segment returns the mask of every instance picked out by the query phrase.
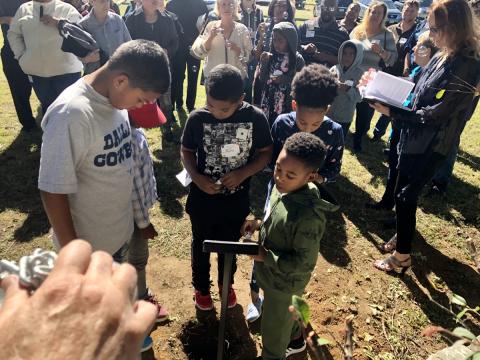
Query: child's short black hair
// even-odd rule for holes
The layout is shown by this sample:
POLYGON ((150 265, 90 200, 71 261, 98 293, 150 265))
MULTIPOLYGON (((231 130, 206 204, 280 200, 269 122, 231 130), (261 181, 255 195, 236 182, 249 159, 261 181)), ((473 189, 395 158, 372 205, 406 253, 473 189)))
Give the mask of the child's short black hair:
POLYGON ((342 51, 346 49, 347 48, 353 49, 355 51, 355 55, 357 51, 357 47, 353 43, 349 41, 349 42, 346 43, 343 47, 342 51))
POLYGON ((326 148, 322 140, 318 137, 310 133, 302 132, 298 132, 287 138, 284 144, 285 151, 299 160, 309 169, 316 171, 322 167, 326 156, 326 148))
POLYGON ((168 57, 165 51, 159 45, 154 42, 145 40, 133 40, 120 45, 109 60, 107 64, 107 69, 111 71, 118 71, 123 73, 128 77, 132 87, 140 89, 144 91, 150 91, 161 94, 167 92, 171 79, 168 57))
POLYGON ((335 78, 325 66, 317 64, 312 64, 305 67, 295 75, 292 84, 292 97, 298 105, 313 108, 327 108, 334 100, 337 95, 338 84, 335 78))
POLYGON ((216 100, 224 101, 228 101, 233 103, 238 101, 244 93, 244 83, 241 72, 234 66, 227 64, 222 64, 214 67, 210 72, 205 82, 206 93, 216 100))

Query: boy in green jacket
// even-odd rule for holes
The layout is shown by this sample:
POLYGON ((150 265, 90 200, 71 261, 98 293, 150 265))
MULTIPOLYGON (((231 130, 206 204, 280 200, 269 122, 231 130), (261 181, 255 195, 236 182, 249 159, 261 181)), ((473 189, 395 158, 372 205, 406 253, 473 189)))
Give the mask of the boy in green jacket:
POLYGON ((316 136, 309 133, 300 132, 293 135, 287 139, 277 159, 274 172, 275 183, 263 221, 257 220, 249 220, 245 222, 242 229, 244 233, 253 232, 260 229, 260 250, 258 255, 252 257, 255 261, 257 282, 264 291, 264 297, 261 328, 263 347, 262 360, 284 359, 290 355, 304 351, 306 346, 299 327, 298 322, 294 322, 288 310, 293 295, 302 295, 317 261, 320 242, 325 229, 325 212, 335 211, 339 207, 321 198, 321 190, 311 182, 318 176, 318 171, 325 159, 326 148, 322 141, 316 136))

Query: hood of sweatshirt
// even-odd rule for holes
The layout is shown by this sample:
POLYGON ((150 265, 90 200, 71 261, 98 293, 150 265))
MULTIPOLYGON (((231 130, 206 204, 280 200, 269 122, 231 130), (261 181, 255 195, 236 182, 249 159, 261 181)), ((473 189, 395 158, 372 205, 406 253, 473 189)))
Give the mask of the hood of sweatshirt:
POLYGON ((339 209, 339 205, 332 195, 327 192, 322 186, 317 187, 314 183, 309 183, 297 191, 287 194, 282 197, 284 201, 294 202, 303 207, 313 208, 315 212, 319 214, 325 212, 333 212, 339 209))
MULTIPOLYGON (((276 24, 273 28, 273 32, 277 32, 279 33, 287 39, 287 44, 288 42, 289 49, 292 54, 296 54, 298 45, 298 36, 297 31, 295 27, 292 23, 288 22, 281 22, 276 24)), ((273 41, 273 36, 272 39, 273 41)))
POLYGON ((348 75, 349 71, 355 70, 357 68, 361 65, 363 58, 363 46, 361 42, 356 40, 348 40, 341 44, 338 54, 338 58, 339 64, 338 62, 337 68, 339 71, 341 75, 349 76, 348 75), (350 43, 354 45, 356 49, 356 55, 354 60, 352 64, 347 70, 348 71, 344 71, 342 64, 341 66, 343 55, 343 50, 345 46, 350 43))

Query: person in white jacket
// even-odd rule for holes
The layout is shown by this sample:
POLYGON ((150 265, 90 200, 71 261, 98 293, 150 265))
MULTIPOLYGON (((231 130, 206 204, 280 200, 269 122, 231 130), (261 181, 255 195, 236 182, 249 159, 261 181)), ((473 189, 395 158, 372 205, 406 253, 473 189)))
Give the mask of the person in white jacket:
POLYGON ((31 76, 33 87, 40 101, 44 115, 49 106, 63 90, 80 78, 83 67, 82 63, 75 55, 61 51, 62 39, 57 28, 59 19, 63 19, 73 22, 78 22, 81 16, 73 6, 58 0, 34 0, 22 4, 15 14, 7 35, 12 50, 24 73, 31 76))
POLYGON ((205 62, 203 71, 206 78, 214 67, 220 64, 229 64, 234 66, 241 71, 244 81, 247 77, 247 70, 246 65, 250 57, 252 49, 252 44, 249 31, 246 26, 235 21, 238 17, 237 2, 234 0, 216 0, 215 12, 220 18, 220 20, 209 22, 202 35, 197 38, 192 46, 192 51, 197 57, 205 59, 205 62))

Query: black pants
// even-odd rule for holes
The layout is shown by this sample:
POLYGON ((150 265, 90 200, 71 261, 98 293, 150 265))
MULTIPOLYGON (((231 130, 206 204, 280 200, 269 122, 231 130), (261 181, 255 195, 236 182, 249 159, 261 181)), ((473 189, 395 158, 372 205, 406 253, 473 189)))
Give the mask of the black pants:
POLYGON ((390 118, 382 114, 377 121, 376 125, 375 125, 373 133, 375 138, 380 138, 385 134, 388 127, 388 125, 390 122, 390 118))
POLYGON ((445 159, 445 155, 435 153, 428 155, 423 154, 417 155, 411 155, 411 159, 406 161, 424 164, 415 168, 411 166, 409 171, 399 170, 397 179, 397 183, 395 191, 396 221, 397 245, 396 250, 402 254, 410 254, 412 242, 414 237, 416 224, 416 213, 418 198, 423 188, 432 178, 445 159))
POLYGON ((354 135, 353 142, 354 150, 358 151, 362 151, 362 140, 365 135, 368 131, 370 127, 371 120, 374 114, 374 109, 370 107, 368 103, 364 101, 361 102, 356 105, 355 133, 354 135))
POLYGON ((200 65, 200 61, 190 55, 188 47, 181 46, 178 50, 174 58, 172 66, 172 105, 177 106, 177 109, 183 106, 183 85, 185 77, 185 72, 187 68, 188 79, 186 105, 188 110, 191 111, 195 106, 197 88, 197 84, 200 65))
POLYGON ((398 162, 398 153, 397 148, 400 137, 401 130, 393 127, 392 128, 389 145, 388 166, 388 172, 386 188, 381 200, 386 206, 393 208, 395 201, 395 189, 397 181, 398 172, 397 168, 398 162))
POLYGON ((1 57, 3 66, 3 70, 7 80, 11 93, 18 119, 22 125, 27 130, 31 129, 36 126, 34 117, 33 116, 30 101, 32 86, 26 74, 24 74, 18 63, 18 61, 14 58, 12 53, 3 48, 1 49, 1 57))
MULTIPOLYGON (((192 285, 203 294, 207 294, 210 288, 210 254, 203 252, 203 244, 204 240, 240 241, 240 229, 246 218, 249 212, 249 206, 248 191, 241 194, 237 194, 226 196, 210 196, 202 192, 194 185, 192 185, 187 199, 186 210, 190 217, 192 228, 191 261, 192 273, 192 285)), ((223 281, 224 259, 224 255, 218 255, 218 277, 217 281, 220 285, 223 281)), ((234 258, 232 268, 230 281, 233 285, 236 268, 236 258, 234 258)))

